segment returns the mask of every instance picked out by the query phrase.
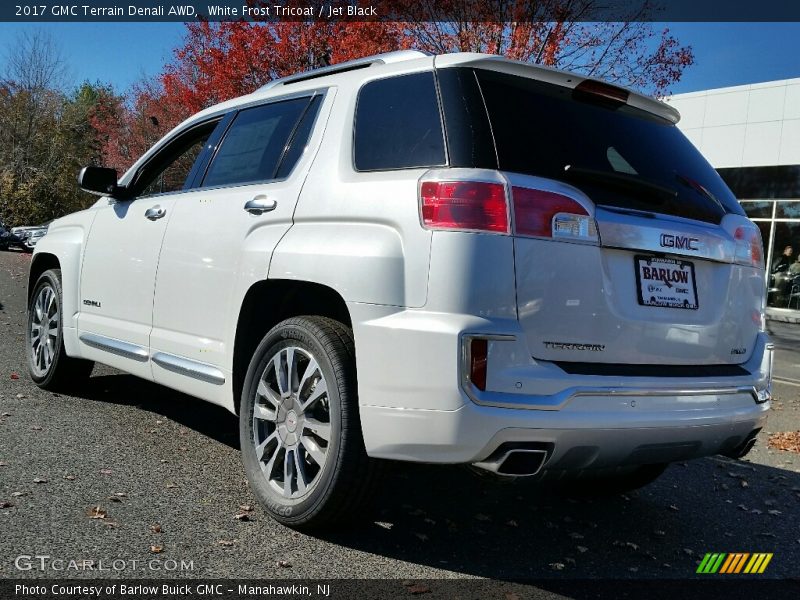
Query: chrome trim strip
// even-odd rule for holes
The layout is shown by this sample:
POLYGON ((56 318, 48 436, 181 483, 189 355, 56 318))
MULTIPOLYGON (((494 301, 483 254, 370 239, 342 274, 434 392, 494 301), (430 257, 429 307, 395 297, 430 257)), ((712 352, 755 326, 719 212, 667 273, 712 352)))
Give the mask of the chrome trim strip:
POLYGON ((79 336, 80 341, 92 347, 120 356, 141 362, 146 362, 150 359, 147 350, 141 346, 95 334, 89 333, 84 333, 79 336))
POLYGON ((216 385, 223 385, 226 380, 224 374, 218 369, 210 365, 181 357, 162 352, 157 352, 152 355, 152 361, 156 364, 165 369, 185 376, 216 385))

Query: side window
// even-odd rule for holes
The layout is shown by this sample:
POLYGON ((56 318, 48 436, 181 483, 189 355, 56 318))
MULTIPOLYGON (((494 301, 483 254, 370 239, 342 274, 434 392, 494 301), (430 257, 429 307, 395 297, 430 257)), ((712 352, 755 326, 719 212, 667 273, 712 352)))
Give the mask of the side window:
POLYGON ((220 120, 216 120, 198 126, 186 132, 169 144, 144 166, 137 178, 135 186, 138 190, 135 196, 147 196, 170 192, 180 191, 186 187, 190 175, 202 152, 203 148, 220 120))
POLYGON ((276 178, 281 179, 287 177, 291 172, 304 152, 310 138, 311 134, 322 100, 322 96, 315 96, 312 100, 296 129, 291 139, 289 147, 280 163, 276 174, 276 178))
POLYGON ((310 99, 306 97, 292 100, 282 101, 243 110, 238 113, 225 136, 205 176, 202 187, 234 185, 276 179, 279 165, 287 150, 287 145, 300 120, 310 103, 310 99))
POLYGON ((366 84, 359 92, 355 117, 354 154, 355 168, 360 171, 386 170, 419 167, 440 166, 446 163, 443 131, 433 72, 424 72, 374 81, 366 84))

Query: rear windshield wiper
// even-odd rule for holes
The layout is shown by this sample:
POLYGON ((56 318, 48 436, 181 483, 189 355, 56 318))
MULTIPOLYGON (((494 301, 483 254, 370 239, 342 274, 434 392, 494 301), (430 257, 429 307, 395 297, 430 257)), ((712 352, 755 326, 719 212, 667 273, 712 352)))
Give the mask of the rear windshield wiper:
POLYGON ((599 184, 625 192, 635 193, 639 197, 648 203, 659 204, 673 200, 677 197, 678 192, 671 188, 644 180, 639 177, 628 174, 590 169, 565 165, 564 170, 565 178, 573 180, 599 184))

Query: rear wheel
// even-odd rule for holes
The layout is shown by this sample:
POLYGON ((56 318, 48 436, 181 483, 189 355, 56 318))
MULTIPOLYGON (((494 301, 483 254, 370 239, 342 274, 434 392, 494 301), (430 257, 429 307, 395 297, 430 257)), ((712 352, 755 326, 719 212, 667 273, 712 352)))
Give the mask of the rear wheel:
POLYGON ((324 526, 357 514, 371 491, 375 468, 374 462, 367 457, 361 433, 357 399, 354 347, 351 331, 340 323, 326 318, 313 316, 294 318, 281 322, 266 335, 254 353, 246 378, 240 408, 240 435, 243 461, 252 489, 269 514, 278 521, 291 527, 308 529, 324 526))
POLYGON ((39 387, 53 391, 65 390, 85 381, 90 376, 94 362, 67 357, 63 341, 63 299, 60 270, 52 269, 44 272, 37 281, 30 299, 28 309, 28 325, 26 329, 26 342, 29 371, 32 379, 39 387))

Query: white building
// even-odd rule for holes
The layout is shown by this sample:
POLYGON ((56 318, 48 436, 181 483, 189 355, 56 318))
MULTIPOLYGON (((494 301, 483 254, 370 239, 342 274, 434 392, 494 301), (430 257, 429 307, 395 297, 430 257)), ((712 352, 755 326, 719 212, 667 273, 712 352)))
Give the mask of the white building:
POLYGON ((680 94, 666 100, 681 112, 680 128, 718 171, 739 199, 748 215, 759 225, 764 243, 766 260, 768 266, 769 306, 776 308, 800 309, 800 78, 680 94))

